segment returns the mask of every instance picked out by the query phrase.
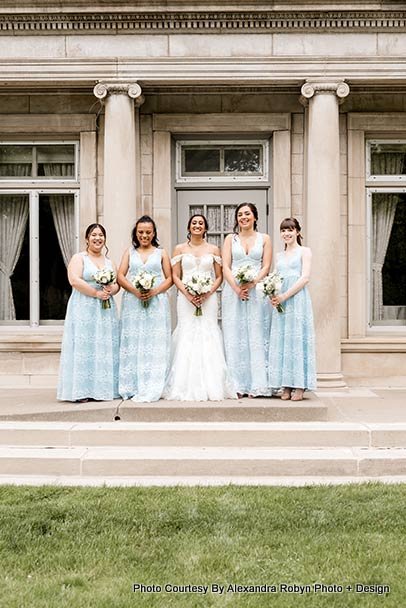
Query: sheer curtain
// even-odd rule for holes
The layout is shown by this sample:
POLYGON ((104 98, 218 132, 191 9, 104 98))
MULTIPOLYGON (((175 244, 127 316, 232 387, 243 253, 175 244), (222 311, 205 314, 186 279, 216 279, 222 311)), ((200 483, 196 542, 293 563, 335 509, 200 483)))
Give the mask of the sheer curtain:
MULTIPOLYGON (((0 199, 0 320, 15 320, 16 316, 11 278, 20 255, 29 214, 29 201, 27 195, 1 194, 0 199)), ((30 175, 31 169, 31 164, 23 163, 1 163, 0 168, 0 177, 22 177, 30 175)))
MULTIPOLYGON (((382 193, 373 195, 372 216, 373 223, 372 264, 373 306, 373 321, 382 320, 384 317, 383 306, 383 294, 382 271, 388 246, 399 197, 395 194, 382 193)), ((401 174, 403 167, 404 159, 404 155, 399 153, 383 153, 374 155, 371 169, 373 174, 383 175, 387 174, 394 175, 401 174)))
MULTIPOLYGON (((75 251, 75 234, 74 211, 74 201, 72 195, 66 194, 49 195, 50 206, 60 248, 65 265, 66 267, 75 251)), ((69 163, 44 163, 44 172, 46 176, 63 177, 72 177, 74 168, 73 164, 69 163)))

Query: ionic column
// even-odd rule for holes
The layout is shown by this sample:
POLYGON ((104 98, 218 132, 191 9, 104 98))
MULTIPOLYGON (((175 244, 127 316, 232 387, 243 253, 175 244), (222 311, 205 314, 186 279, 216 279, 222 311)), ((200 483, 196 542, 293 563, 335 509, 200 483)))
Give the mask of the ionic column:
POLYGON ((335 387, 344 386, 341 365, 341 354, 339 266, 340 246, 340 161, 339 138, 339 104, 349 93, 349 86, 344 81, 307 81, 301 88, 302 99, 308 106, 306 160, 306 240, 313 252, 311 287, 315 321, 317 356, 318 383, 320 387, 335 387))
POLYGON ((103 220, 106 230, 110 257, 118 264, 122 253, 129 241, 131 229, 135 222, 137 213, 136 206, 136 137, 135 108, 141 105, 144 100, 140 85, 136 83, 98 83, 94 88, 94 95, 99 99, 105 101, 104 164, 104 192, 103 197, 104 203, 103 220))

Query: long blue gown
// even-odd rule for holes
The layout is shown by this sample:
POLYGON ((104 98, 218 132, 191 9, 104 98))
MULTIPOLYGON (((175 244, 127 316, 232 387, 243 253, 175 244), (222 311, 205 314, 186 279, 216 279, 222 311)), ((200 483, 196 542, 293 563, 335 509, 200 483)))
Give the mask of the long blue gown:
MULTIPOLYGON (((125 291, 122 299, 119 387, 120 394, 125 400, 130 398, 137 402, 152 402, 160 400, 164 388, 168 371, 170 358, 170 341, 171 333, 169 303, 167 293, 162 293, 150 299, 148 308, 144 308, 141 301, 132 293, 125 291)), ((155 282, 154 287, 158 286, 164 279, 162 268, 162 250, 157 247, 144 264, 137 249, 130 247, 129 281, 142 269, 155 274, 159 277, 155 282)))
MULTIPOLYGON (((114 298, 110 297, 111 309, 103 309, 101 300, 84 294, 73 288, 67 307, 62 345, 57 396, 58 400, 73 401, 88 398, 92 398, 96 400, 111 400, 119 397, 118 390, 119 323, 114 298)), ((83 272, 82 277, 88 284, 97 289, 103 289, 92 279, 98 269, 86 253, 82 253, 83 261, 83 272)), ((105 268, 112 269, 112 262, 105 257, 105 268)))
MULTIPOLYGON (((297 293, 281 304, 285 312, 279 313, 274 307, 272 313, 272 323, 270 339, 269 368, 269 383, 272 388, 288 387, 312 390, 316 389, 316 367, 314 330, 312 306, 309 292, 306 285, 297 293)), ((278 253, 276 269, 283 278, 281 293, 286 292, 300 277, 302 273, 302 249, 299 245, 293 254, 288 255, 284 252, 278 253)))
MULTIPOLYGON (((249 291, 249 301, 241 301, 229 284, 225 282, 222 298, 222 325, 227 365, 235 391, 241 394, 248 394, 254 396, 266 396, 272 393, 268 383, 268 358, 271 312, 269 304, 263 296, 254 288, 249 291)), ((262 267, 263 247, 263 235, 258 232, 255 244, 247 255, 237 234, 232 237, 232 272, 246 264, 253 266, 258 273, 262 267)))

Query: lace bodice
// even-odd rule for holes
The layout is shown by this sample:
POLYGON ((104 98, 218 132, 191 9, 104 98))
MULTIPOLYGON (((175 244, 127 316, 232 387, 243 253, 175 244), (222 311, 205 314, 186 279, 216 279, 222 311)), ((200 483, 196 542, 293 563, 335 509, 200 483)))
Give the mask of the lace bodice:
POLYGON ((209 272, 214 275, 214 262, 215 262, 221 265, 221 258, 212 254, 205 254, 199 257, 188 253, 183 253, 172 258, 171 262, 173 266, 180 261, 182 269, 182 281, 188 280, 195 272, 209 272))
POLYGON ((300 278, 302 271, 302 247, 297 247, 296 251, 289 255, 286 255, 285 251, 278 253, 277 256, 276 269, 281 275, 284 279, 291 278, 300 278))
POLYGON ((263 245, 263 236, 261 233, 257 233, 255 242, 248 254, 245 251, 238 235, 233 235, 232 244, 232 269, 238 268, 244 264, 249 264, 258 270, 262 267, 263 245))

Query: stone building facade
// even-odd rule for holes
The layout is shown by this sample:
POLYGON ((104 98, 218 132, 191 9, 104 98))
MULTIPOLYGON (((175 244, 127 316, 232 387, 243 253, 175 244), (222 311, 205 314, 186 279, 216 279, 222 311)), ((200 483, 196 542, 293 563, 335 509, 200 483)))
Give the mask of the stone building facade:
POLYGON ((291 2, 151 0, 147 2, 65 0, 63 5, 55 0, 20 0, 18 6, 3 0, 0 15, 0 386, 55 386, 64 312, 69 290, 64 266, 71 253, 83 247, 83 233, 89 222, 100 221, 107 227, 110 256, 118 263, 137 217, 148 212, 157 222, 161 244, 169 250, 184 237, 188 213, 200 209, 209 217, 211 241, 220 243, 231 227, 232 210, 238 202, 254 201, 260 209, 260 230, 270 232, 276 252, 280 247, 278 226, 283 217, 294 215, 302 222, 305 243, 314 251, 311 288, 315 312, 320 386, 342 386, 353 376, 372 382, 406 374, 406 8, 403 2, 291 2))

